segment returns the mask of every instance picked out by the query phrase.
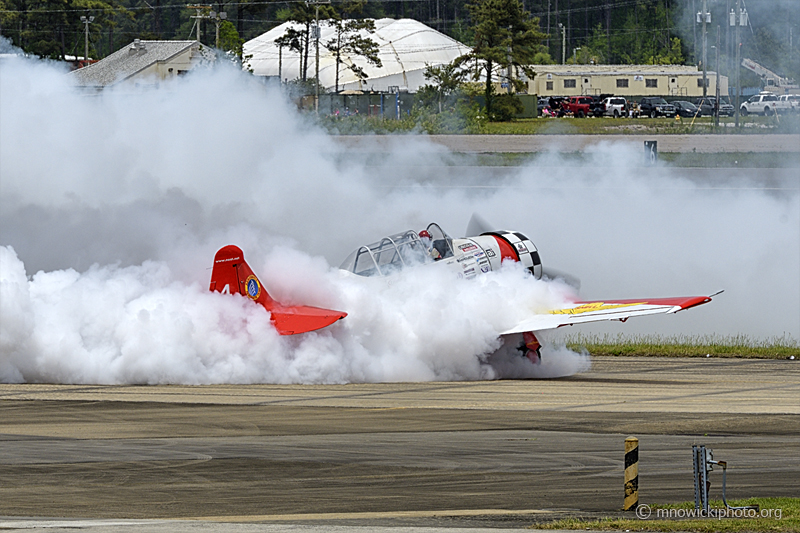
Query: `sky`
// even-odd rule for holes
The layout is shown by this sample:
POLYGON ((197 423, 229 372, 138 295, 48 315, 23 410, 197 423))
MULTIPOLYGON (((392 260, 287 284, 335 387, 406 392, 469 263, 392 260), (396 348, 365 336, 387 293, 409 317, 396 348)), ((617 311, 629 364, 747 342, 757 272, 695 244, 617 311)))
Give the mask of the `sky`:
POLYGON ((800 338, 800 201, 797 185, 769 189, 760 171, 725 176, 712 189, 690 169, 641 167, 641 144, 607 141, 588 150, 582 163, 564 159, 559 145, 513 170, 479 169, 421 135, 392 137, 379 157, 365 158, 305 119, 284 96, 230 67, 200 71, 155 90, 111 89, 100 95, 82 94, 70 86, 61 66, 33 59, 5 59, 0 68, 0 382, 115 383, 325 383, 553 377, 589 369, 590 355, 563 349, 563 332, 548 335, 542 365, 530 365, 499 332, 525 313, 573 297, 563 284, 533 281, 512 267, 471 283, 443 274, 408 270, 389 283, 345 278, 336 268, 353 249, 389 234, 439 223, 452 237, 461 237, 474 211, 501 229, 522 231, 538 246, 543 263, 581 278, 581 299, 721 294, 710 304, 681 313, 581 328, 583 332, 678 335, 745 335, 753 339, 800 338), (226 244, 238 244, 272 296, 282 301, 341 309, 350 315, 329 329, 307 335, 279 337, 263 311, 241 298, 207 292, 213 253, 226 244), (456 163, 469 166, 462 172, 443 168, 456 163))

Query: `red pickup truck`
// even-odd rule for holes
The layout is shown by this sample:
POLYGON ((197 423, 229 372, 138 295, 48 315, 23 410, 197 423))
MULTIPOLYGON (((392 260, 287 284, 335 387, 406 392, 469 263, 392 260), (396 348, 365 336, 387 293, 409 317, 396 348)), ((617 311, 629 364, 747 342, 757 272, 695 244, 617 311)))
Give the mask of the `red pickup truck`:
POLYGON ((575 117, 580 118, 591 115, 592 114, 594 101, 590 96, 570 96, 562 102, 561 106, 564 111, 571 112, 575 117))

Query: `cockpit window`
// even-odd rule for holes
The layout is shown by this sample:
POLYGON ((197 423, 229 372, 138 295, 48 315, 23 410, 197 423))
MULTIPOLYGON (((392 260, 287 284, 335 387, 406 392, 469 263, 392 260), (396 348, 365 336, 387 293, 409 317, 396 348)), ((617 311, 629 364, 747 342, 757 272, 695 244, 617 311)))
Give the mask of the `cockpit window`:
POLYGON ((428 233, 431 235, 432 245, 439 253, 441 258, 451 257, 453 255, 452 238, 443 231, 437 223, 431 223, 427 228, 428 233))
POLYGON ((377 276, 386 275, 395 270, 411 264, 424 262, 429 260, 428 251, 415 231, 410 230, 406 232, 388 236, 377 242, 359 248, 344 260, 340 268, 350 271, 358 275, 367 276, 377 276))

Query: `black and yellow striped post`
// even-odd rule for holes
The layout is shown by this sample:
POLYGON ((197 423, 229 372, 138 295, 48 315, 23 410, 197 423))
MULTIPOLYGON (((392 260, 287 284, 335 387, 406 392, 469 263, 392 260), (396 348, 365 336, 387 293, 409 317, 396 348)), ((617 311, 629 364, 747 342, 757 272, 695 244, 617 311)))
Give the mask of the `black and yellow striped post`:
POLYGON ((635 510, 638 506, 638 447, 639 443, 637 437, 628 437, 625 441, 625 458, 624 462, 625 466, 624 475, 625 483, 624 487, 625 491, 623 510, 635 510))

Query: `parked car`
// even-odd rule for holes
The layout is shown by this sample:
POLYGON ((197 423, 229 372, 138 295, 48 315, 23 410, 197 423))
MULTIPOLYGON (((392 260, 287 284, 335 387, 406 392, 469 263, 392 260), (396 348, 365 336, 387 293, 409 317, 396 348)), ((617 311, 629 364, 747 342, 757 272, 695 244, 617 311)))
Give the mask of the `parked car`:
POLYGON ((592 97, 588 96, 569 96, 562 104, 562 109, 573 114, 576 118, 582 118, 591 115, 593 111, 594 101, 592 97))
POLYGON ((623 117, 627 116, 628 108, 628 103, 626 99, 622 97, 609 97, 602 100, 603 110, 603 114, 607 116, 612 116, 615 118, 623 117))
POLYGON ((792 94, 785 94, 778 97, 777 107, 777 111, 782 113, 789 112, 798 112, 798 106, 800 106, 800 95, 792 94))
MULTIPOLYGON (((714 116, 715 113, 716 97, 697 98, 694 103, 700 110, 700 114, 703 116, 714 116)), ((721 116, 733 116, 735 110, 734 106, 722 98, 720 100, 720 107, 719 112, 721 116)))
POLYGON ((691 118, 695 117, 700 115, 698 107, 692 103, 687 101, 682 101, 673 101, 672 104, 675 108, 678 115, 682 117, 691 118))
POLYGON ((750 113, 759 114, 764 114, 765 116, 769 116, 777 111, 777 106, 778 98, 775 94, 768 92, 761 92, 741 104, 740 109, 740 113, 745 116, 750 113))
POLYGON ((597 117, 602 117, 605 111, 605 107, 604 103, 605 95, 601 96, 592 96, 591 112, 592 116, 597 117))
MULTIPOLYGON (((703 116, 714 116, 715 112, 716 98, 709 96, 709 97, 696 99, 694 103, 700 110, 700 114, 703 116)), ((723 98, 721 98, 719 112, 721 116, 733 116, 735 109, 733 105, 732 105, 723 98)))
POLYGON ((640 115, 654 118, 662 116, 670 117, 674 117, 676 113, 676 110, 674 106, 668 103, 662 97, 643 97, 639 104, 640 115))

